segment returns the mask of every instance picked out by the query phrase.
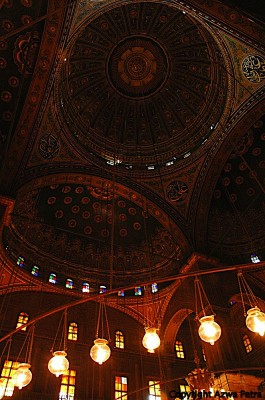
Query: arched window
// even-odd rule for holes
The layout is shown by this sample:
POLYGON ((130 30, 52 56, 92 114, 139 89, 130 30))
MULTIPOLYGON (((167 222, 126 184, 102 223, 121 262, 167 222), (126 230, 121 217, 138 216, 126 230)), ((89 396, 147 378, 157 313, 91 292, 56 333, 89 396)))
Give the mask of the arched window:
POLYGON ((150 380, 149 383, 149 395, 148 399, 151 400, 161 400, 161 395, 160 382, 158 381, 150 380))
POLYGON ((68 340, 77 341, 78 330, 78 326, 77 323, 73 322, 72 321, 69 325, 68 330, 68 340))
POLYGON ((32 275, 37 277, 38 275, 39 277, 39 267, 35 265, 32 267, 31 273, 32 275))
POLYGON ((101 294, 106 292, 107 290, 106 286, 102 285, 100 285, 99 293, 101 294))
POLYGON ((25 265, 25 261, 23 257, 19 256, 17 260, 17 265, 21 267, 23 267, 25 265))
POLYGON ((66 288, 71 289, 73 288, 73 280, 68 278, 66 281, 66 288))
POLYGON ((158 292, 158 287, 157 283, 152 283, 151 287, 152 293, 154 293, 158 292))
POLYGON ((62 376, 60 391, 59 396, 59 400, 74 400, 75 388, 76 375, 76 371, 74 370, 68 370, 67 372, 66 370, 62 376))
MULTIPOLYGON (((27 313, 23 312, 21 312, 18 317, 16 328, 18 328, 23 325, 27 323, 29 318, 29 315, 27 313)), ((24 331, 26 331, 26 327, 25 327, 21 329, 24 331)))
POLYGON ((115 376, 115 399, 118 398, 122 398, 126 400, 127 399, 128 387, 128 382, 127 377, 121 376, 115 376))
POLYGON ((120 331, 116 331, 115 336, 115 344, 116 348, 124 349, 124 336, 122 332, 120 331))
POLYGON ((51 273, 49 277, 49 282, 53 284, 56 284, 57 280, 56 275, 57 274, 51 273))
POLYGON ((83 282, 82 291, 84 293, 89 293, 90 289, 89 283, 85 282, 83 282))
POLYGON ((183 346, 181 341, 176 340, 175 345, 175 350, 177 358, 184 359, 185 357, 183 346))
POLYGON ((243 341, 245 348, 246 352, 248 353, 252 351, 252 346, 249 338, 248 335, 244 335, 243 337, 243 341))
POLYGON ((142 291, 141 287, 135 287, 135 296, 141 296, 142 295, 142 291))
POLYGON ((12 397, 13 395, 14 389, 14 385, 12 379, 12 378, 20 363, 8 360, 6 360, 3 367, 1 375, 3 392, 4 396, 8 397, 12 397))

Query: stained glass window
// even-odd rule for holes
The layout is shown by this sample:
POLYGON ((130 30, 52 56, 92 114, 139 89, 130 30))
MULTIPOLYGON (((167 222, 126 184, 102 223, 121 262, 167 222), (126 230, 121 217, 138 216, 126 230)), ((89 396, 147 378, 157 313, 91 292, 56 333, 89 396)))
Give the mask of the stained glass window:
POLYGON ((153 283, 151 286, 152 293, 154 293, 158 292, 158 287, 157 283, 153 283))
POLYGON ((100 288, 99 293, 101 294, 106 292, 107 290, 106 286, 101 285, 100 288))
POLYGON ((124 290, 120 290, 122 291, 118 291, 118 296, 123 297, 125 295, 124 290))
POLYGON ((20 362, 15 362, 7 360, 6 360, 3 367, 1 376, 3 383, 4 386, 3 391, 4 396, 9 397, 11 397, 13 395, 14 389, 14 385, 11 378, 13 377, 14 373, 18 367, 19 363, 20 362))
POLYGON ((73 280, 68 278, 66 281, 66 288, 71 289, 73 288, 73 280))
POLYGON ((119 399, 119 398, 123 400, 127 400, 128 385, 127 384, 127 377, 119 376, 115 376, 115 399, 119 399))
POLYGON ((56 284, 57 280, 56 274, 52 273, 51 273, 49 277, 49 282, 53 284, 56 284))
POLYGON ((25 265, 25 261, 23 257, 19 256, 17 260, 17 265, 21 267, 23 267, 25 265))
POLYGON ((179 358, 184 359, 185 357, 184 351, 183 347, 182 342, 177 340, 175 343, 175 350, 177 358, 179 358))
POLYGON ((31 272, 31 274, 35 276, 39 276, 39 267, 37 266, 33 266, 31 272))
POLYGON ((76 371, 72 370, 67 370, 69 371, 65 371, 65 372, 62 376, 60 391, 59 396, 59 400, 74 400, 75 387, 76 375, 76 371))
POLYGON ((141 287, 135 287, 135 296, 141 296, 142 294, 142 292, 141 287))
POLYGON ((124 336, 122 332, 120 331, 116 331, 115 336, 115 344, 116 348, 124 349, 124 336))
POLYGON ((252 351, 252 347, 249 337, 246 335, 243 336, 243 341, 245 348, 246 352, 248 353, 252 351))
MULTIPOLYGON (((27 323, 29 318, 29 315, 27 313, 23 312, 21 312, 18 317, 16 328, 18 328, 23 325, 27 323)), ((21 329, 24 331, 26 331, 26 327, 25 327, 21 329)))
POLYGON ((161 392, 160 387, 160 383, 161 382, 152 380, 150 381, 149 382, 149 396, 148 400, 161 400, 161 392))
POLYGON ((68 340, 77 341, 78 327, 77 323, 73 322, 72 321, 69 325, 68 330, 68 340))
POLYGON ((89 283, 85 282, 84 281, 82 288, 82 292, 87 293, 89 293, 90 289, 89 283))

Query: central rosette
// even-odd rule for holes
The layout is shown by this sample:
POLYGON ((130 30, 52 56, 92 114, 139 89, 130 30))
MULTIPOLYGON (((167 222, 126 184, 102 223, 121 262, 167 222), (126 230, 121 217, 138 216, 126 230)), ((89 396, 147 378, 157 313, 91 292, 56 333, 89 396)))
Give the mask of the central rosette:
POLYGON ((161 44, 156 41, 152 38, 144 36, 135 36, 127 38, 116 45, 112 50, 108 59, 108 76, 112 84, 121 94, 132 97, 137 98, 148 96, 154 93, 163 86, 168 74, 168 63, 167 56, 161 44))
POLYGON ((145 49, 142 47, 135 47, 130 50, 128 50, 123 53, 121 58, 118 62, 118 71, 123 81, 132 86, 144 86, 153 79, 157 69, 157 65, 154 56, 150 51, 145 49))

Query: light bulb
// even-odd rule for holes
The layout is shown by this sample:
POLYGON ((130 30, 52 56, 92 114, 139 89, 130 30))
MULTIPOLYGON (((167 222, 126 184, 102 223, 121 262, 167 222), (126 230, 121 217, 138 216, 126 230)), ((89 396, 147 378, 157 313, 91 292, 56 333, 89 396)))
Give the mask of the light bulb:
POLYGON ((259 308, 257 306, 248 310, 247 313, 246 324, 247 328, 253 332, 258 333, 261 335, 259 336, 264 336, 265 330, 265 313, 261 312, 259 308))
POLYGON ((66 357, 67 355, 68 354, 64 351, 56 351, 53 353, 53 357, 50 360, 48 364, 48 368, 50 372, 58 377, 63 374, 63 373, 69 369, 69 362, 66 357))
POLYGON ((157 333, 157 328, 153 327, 149 328, 145 328, 146 333, 145 334, 142 341, 143 346, 151 353, 154 353, 154 350, 160 346, 160 339, 157 333))
POLYGON ((201 318, 199 321, 201 324, 199 328, 198 333, 201 339, 208 343, 212 345, 218 340, 221 334, 221 328, 214 320, 214 316, 212 315, 210 316, 206 316, 201 318))
POLYGON ((108 340, 102 338, 98 338, 94 340, 94 344, 91 349, 90 351, 90 355, 92 359, 96 362, 101 365, 110 358, 111 351, 108 345, 108 340))
POLYGON ((12 378, 12 383, 13 381, 14 386, 16 386, 20 389, 21 389, 26 386, 31 382, 32 378, 32 374, 29 368, 31 367, 31 365, 27 363, 20 363, 12 378))

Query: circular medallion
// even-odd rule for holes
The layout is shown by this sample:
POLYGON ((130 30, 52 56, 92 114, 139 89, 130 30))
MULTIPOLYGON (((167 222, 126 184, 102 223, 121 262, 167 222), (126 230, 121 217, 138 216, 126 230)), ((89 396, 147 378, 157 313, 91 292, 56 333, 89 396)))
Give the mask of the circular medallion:
POLYGON ((247 79, 253 83, 258 83, 265 79, 265 61, 263 57, 259 55, 249 55, 243 60, 242 65, 242 71, 244 75, 247 79))
POLYGON ((166 54, 164 49, 151 38, 141 35, 127 38, 114 47, 109 57, 107 70, 110 81, 113 85, 121 94, 134 98, 139 99, 152 94, 162 87, 168 75, 169 68, 166 54))

